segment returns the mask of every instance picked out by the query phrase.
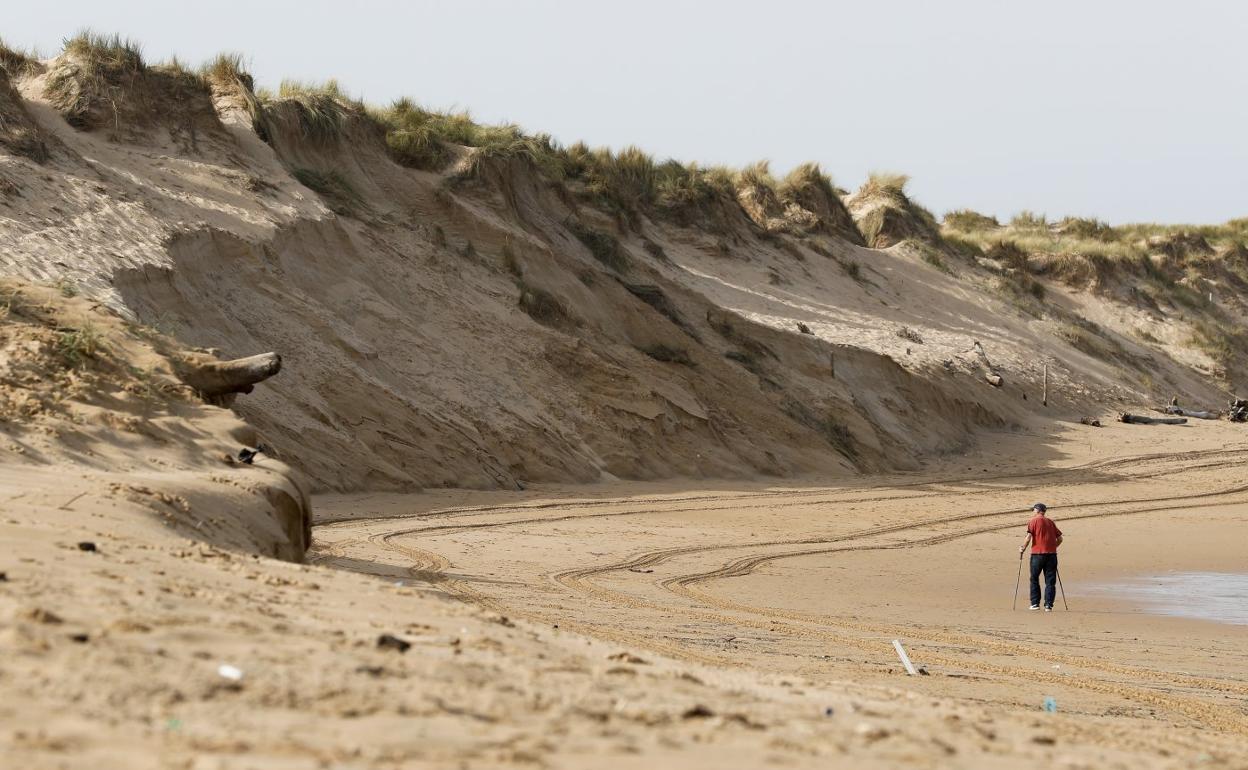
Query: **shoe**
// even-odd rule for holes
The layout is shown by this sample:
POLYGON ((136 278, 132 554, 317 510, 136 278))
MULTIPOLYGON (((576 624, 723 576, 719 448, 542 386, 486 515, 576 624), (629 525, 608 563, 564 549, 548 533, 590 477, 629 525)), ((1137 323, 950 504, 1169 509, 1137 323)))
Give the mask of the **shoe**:
POLYGON ((1041 609, 1039 605, 1038 604, 1034 604, 1029 607, 1030 610, 1035 611, 1039 610, 1041 609))
POLYGON ((1052 612, 1053 610, 1054 609, 1050 606, 1046 606, 1044 609, 1045 612, 1052 612))

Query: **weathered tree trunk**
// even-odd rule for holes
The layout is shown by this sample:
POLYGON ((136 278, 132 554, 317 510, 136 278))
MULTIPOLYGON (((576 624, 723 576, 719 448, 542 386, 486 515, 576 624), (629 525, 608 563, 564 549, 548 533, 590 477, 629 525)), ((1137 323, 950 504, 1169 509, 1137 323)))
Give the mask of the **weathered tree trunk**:
POLYGON ((1175 405, 1171 405, 1157 410, 1166 414, 1210 420, 1220 419, 1220 413, 1211 411, 1187 409, 1175 405))
POLYGON ((187 384, 209 400, 241 393, 251 393, 254 385, 278 373, 281 367, 281 356, 271 352, 228 361, 221 361, 202 354, 191 354, 176 362, 177 375, 187 384))
POLYGON ((1182 417, 1168 418, 1156 418, 1125 413, 1119 415, 1119 420, 1124 423, 1134 424, 1151 425, 1165 424, 1168 425, 1187 424, 1187 419, 1182 417))

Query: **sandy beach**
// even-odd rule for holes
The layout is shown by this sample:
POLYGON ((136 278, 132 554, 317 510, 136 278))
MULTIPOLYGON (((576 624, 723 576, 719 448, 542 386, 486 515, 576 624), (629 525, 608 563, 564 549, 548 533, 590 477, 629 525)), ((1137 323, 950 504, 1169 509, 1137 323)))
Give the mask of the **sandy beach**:
POLYGON ((996 436, 983 455, 947 461, 912 475, 832 485, 614 485, 588 500, 581 490, 530 492, 514 503, 492 494, 445 493, 415 496, 326 497, 318 500, 318 516, 335 521, 318 527, 313 561, 402 578, 405 564, 449 593, 543 626, 577 630, 649 654, 748 671, 767 679, 896 688, 994 716, 1015 731, 1034 724, 1051 725, 1063 742, 1191 759, 1214 745, 1240 758, 1247 722, 1240 706, 1248 688, 1248 630, 1241 626, 1149 614, 1147 605, 1092 590, 1115 581, 1189 570, 1243 571, 1239 533, 1248 518, 1248 489, 1242 467, 1248 444, 1235 426, 1217 424, 1152 428, 1115 424, 1105 428, 1067 426, 1047 449, 1060 458, 1046 466, 1026 463, 1036 436, 1023 432, 996 436), (1012 610, 1019 546, 1032 501, 1046 501, 1067 538, 1060 553, 1064 595, 1053 614, 1028 612, 1025 573, 1017 608, 1012 610), (928 677, 907 678, 891 645, 898 638, 928 677), (1057 716, 1041 712, 1046 697, 1057 701, 1057 716), (1167 452, 1155 452, 1158 431, 1165 431, 1167 452))
MULTIPOLYGON (((1248 386, 1248 218, 1212 224, 1107 223, 1082 210, 1063 216, 923 207, 905 174, 869 171, 853 193, 816 161, 722 165, 552 138, 560 127, 493 124, 406 97, 368 103, 339 81, 257 80, 244 53, 224 53, 197 66, 147 57, 139 41, 87 29, 44 52, 0 42, 0 767, 45 769, 320 770, 842 767, 846 768, 1248 769, 1248 564, 1243 551, 1248 511, 1248 386), (1056 611, 1030 612, 1018 549, 1033 502, 1045 502, 1064 534, 1056 611)), ((860 118, 908 139, 925 133, 865 111, 860 118)), ((666 132, 663 115, 629 108, 666 132)))

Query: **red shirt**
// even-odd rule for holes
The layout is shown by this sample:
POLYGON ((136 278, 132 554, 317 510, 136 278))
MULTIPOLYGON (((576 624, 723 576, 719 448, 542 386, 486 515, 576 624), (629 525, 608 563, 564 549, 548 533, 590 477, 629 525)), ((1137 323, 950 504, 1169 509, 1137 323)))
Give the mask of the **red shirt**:
POLYGON ((1045 516, 1036 515, 1028 522, 1027 531, 1033 538, 1032 553, 1040 554, 1057 553, 1058 539, 1063 535, 1054 522, 1045 516))

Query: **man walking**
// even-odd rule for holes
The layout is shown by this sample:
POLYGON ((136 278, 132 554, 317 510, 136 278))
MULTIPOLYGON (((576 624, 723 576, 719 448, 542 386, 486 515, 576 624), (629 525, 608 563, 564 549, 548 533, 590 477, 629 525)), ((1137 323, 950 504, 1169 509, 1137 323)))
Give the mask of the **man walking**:
POLYGON ((1035 503, 1032 509, 1034 515, 1028 523, 1026 537, 1019 551, 1019 557, 1021 561, 1029 542, 1032 546, 1029 575, 1030 597, 1030 610, 1040 610, 1041 594, 1039 583, 1039 576, 1042 570, 1045 577, 1044 610, 1048 612, 1052 611, 1056 593, 1057 568, 1058 564, 1057 551, 1063 540, 1062 534, 1054 522, 1046 516, 1047 506, 1043 503, 1035 503))

